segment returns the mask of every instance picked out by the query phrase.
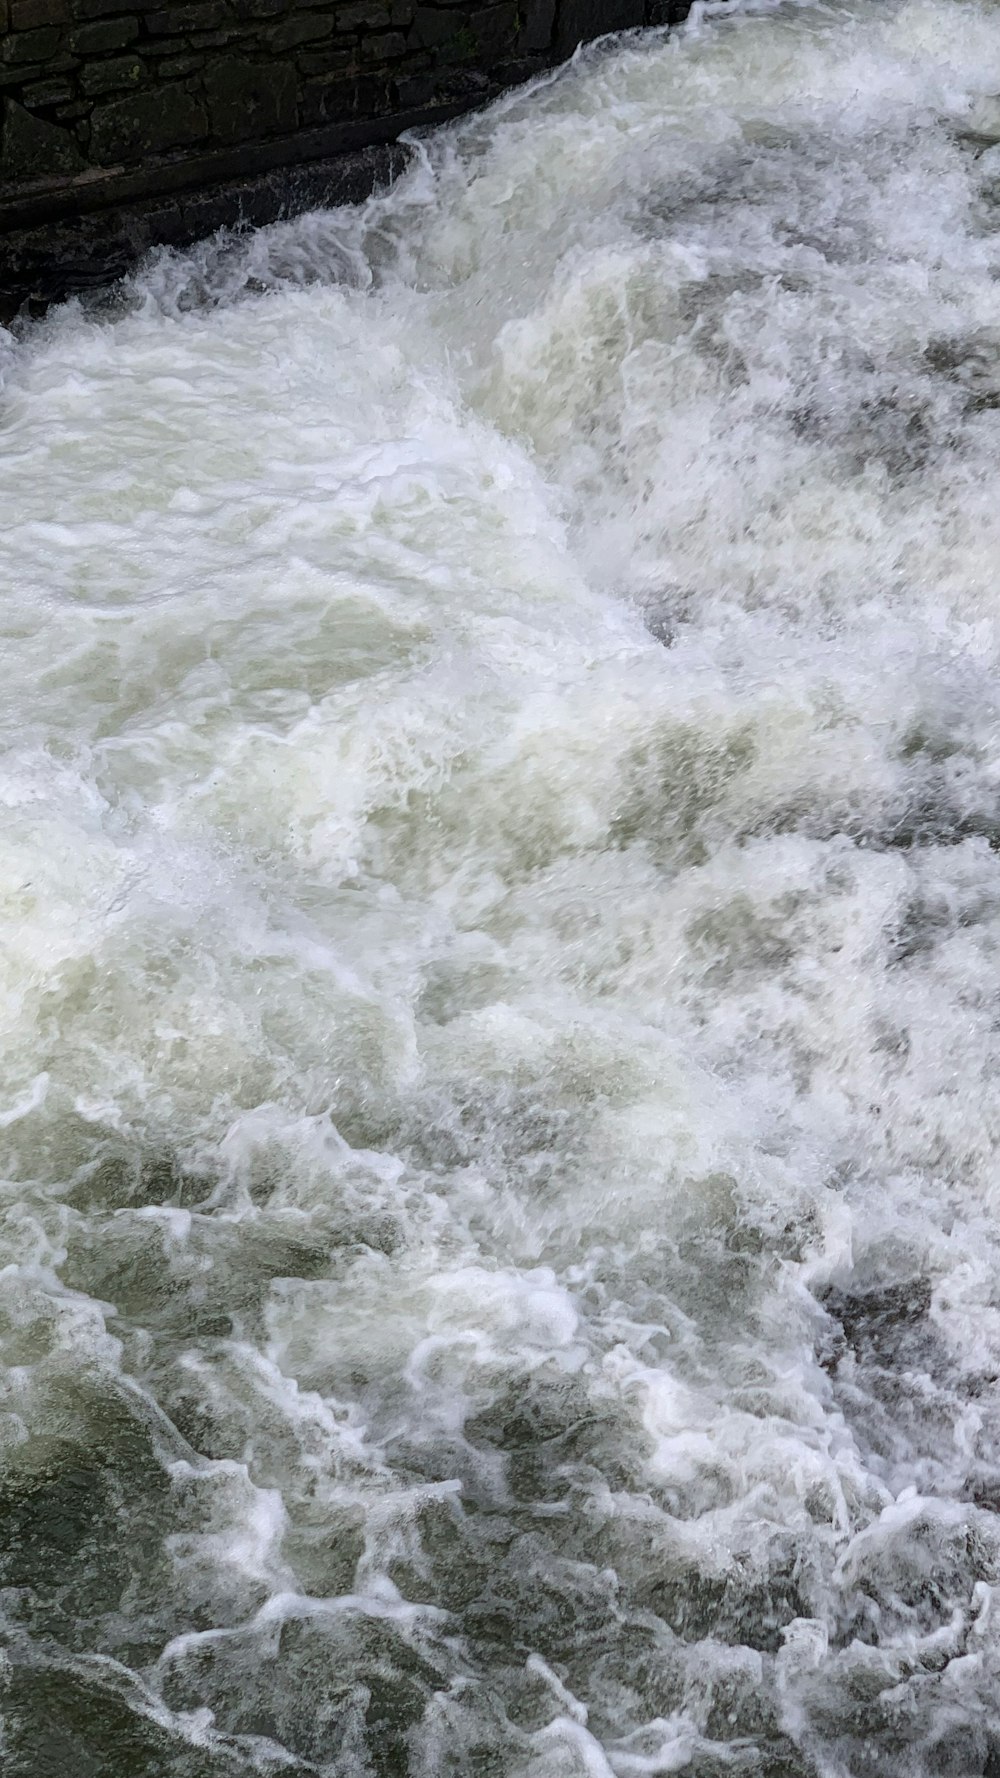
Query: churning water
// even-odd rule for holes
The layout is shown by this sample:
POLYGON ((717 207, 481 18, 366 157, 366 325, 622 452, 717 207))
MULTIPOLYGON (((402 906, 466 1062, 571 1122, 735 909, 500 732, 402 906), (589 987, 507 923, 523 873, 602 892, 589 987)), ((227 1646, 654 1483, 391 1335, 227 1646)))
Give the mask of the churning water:
POLYGON ((388 197, 150 263, 113 310, 68 306, 7 345, 4 410, 0 1354, 4 1771, 20 1778, 716 1778, 997 1778, 1000 1738, 1000 7, 954 0, 755 9, 600 47, 556 78, 430 140, 388 197))

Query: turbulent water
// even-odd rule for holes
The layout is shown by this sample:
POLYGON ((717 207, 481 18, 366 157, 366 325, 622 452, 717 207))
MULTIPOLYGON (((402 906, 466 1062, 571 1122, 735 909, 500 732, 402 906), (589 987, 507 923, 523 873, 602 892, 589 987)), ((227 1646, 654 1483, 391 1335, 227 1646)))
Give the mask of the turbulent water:
POLYGON ((599 46, 557 77, 427 141, 390 195, 149 263, 124 291, 4 337, 0 1075, 0 1587, 5 1773, 20 1778, 704 1778, 998 1778, 1000 1748, 1000 7, 952 0, 756 8, 599 46))

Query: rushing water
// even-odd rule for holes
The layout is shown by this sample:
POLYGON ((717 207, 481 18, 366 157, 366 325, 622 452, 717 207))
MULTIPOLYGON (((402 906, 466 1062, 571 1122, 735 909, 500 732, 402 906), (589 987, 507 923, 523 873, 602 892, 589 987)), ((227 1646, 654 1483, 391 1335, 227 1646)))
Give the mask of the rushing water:
POLYGON ((104 308, 69 306, 7 343, 2 417, 3 697, 0 1538, 6 1772, 17 1778, 725 1778, 969 1778, 1000 1773, 1000 193, 1000 8, 954 0, 754 9, 600 47, 556 78, 424 143, 409 176, 377 201, 156 260, 104 308))

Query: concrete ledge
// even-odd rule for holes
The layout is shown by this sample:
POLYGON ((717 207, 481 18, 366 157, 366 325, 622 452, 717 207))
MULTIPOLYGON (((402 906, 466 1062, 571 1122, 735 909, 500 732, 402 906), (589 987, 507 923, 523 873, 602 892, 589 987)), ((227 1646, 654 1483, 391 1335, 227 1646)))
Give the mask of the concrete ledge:
POLYGON ((126 275, 152 246, 186 246, 222 228, 258 227, 310 209, 362 202, 378 188, 388 186, 407 164, 408 152, 393 141, 305 163, 207 185, 197 183, 172 195, 94 207, 81 214, 69 212, 54 220, 10 230, 4 240, 0 273, 0 322, 8 323, 21 310, 38 315, 51 303, 105 286, 126 275))

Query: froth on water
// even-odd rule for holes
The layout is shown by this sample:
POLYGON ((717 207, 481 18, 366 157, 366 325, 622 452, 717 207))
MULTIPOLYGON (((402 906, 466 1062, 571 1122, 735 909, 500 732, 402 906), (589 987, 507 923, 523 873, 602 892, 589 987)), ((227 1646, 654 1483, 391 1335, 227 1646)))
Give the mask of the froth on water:
POLYGON ((1000 12, 984 0, 699 9, 684 30, 607 42, 536 88, 417 144, 409 174, 371 203, 156 257, 102 305, 67 305, 5 346, 0 1073, 0 1477, 5 1771, 32 1778, 628 1778, 683 1771, 701 1778, 996 1778, 1000 1768, 1000 1247, 995 1216, 1000 1054, 1000 12))

